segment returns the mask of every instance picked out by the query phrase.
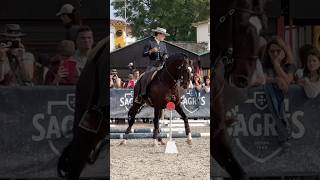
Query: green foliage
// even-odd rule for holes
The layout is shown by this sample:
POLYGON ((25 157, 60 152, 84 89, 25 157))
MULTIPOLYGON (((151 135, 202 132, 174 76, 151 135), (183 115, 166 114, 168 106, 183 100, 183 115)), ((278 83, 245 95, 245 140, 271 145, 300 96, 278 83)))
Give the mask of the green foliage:
MULTIPOLYGON (((166 40, 181 41, 196 41, 196 28, 192 26, 192 23, 209 19, 210 13, 210 0, 127 0, 127 22, 132 25, 133 31, 133 35, 139 38, 141 38, 152 35, 151 30, 157 27, 161 27, 165 28, 170 35, 166 40)), ((116 12, 115 13, 116 17, 124 17, 124 1, 117 1, 112 3, 116 12)))

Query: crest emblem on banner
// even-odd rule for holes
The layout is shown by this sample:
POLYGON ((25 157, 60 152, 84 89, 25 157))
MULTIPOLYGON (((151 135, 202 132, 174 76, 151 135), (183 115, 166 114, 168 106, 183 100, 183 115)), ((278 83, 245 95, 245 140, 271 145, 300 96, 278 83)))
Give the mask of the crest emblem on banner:
POLYGON ((197 94, 198 92, 192 89, 192 90, 187 91, 186 95, 184 95, 180 98, 182 98, 182 104, 185 110, 190 113, 194 113, 199 110, 201 106, 205 105, 204 96, 197 96, 197 94))
POLYGON ((75 94, 67 94, 66 98, 67 104, 66 104, 68 109, 72 111, 73 113, 75 109, 75 94))
POLYGON ((255 105, 257 109, 262 110, 266 109, 268 105, 267 102, 266 94, 263 92, 255 92, 254 95, 254 105, 255 105))

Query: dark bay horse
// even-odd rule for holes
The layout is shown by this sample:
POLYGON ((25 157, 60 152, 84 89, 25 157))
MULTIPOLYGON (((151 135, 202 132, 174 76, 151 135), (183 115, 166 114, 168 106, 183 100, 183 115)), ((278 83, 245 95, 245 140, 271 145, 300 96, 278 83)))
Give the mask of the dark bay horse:
POLYGON ((76 95, 75 114, 73 126, 73 139, 63 151, 59 159, 57 170, 60 177, 65 177, 70 180, 79 179, 80 175, 86 164, 88 162, 93 163, 99 152, 99 146, 96 146, 101 142, 105 142, 105 138, 108 133, 109 127, 109 118, 107 118, 107 106, 109 102, 107 98, 107 94, 109 90, 107 86, 107 54, 108 50, 109 38, 105 38, 99 42, 93 50, 88 60, 88 62, 82 72, 76 87, 76 95), (90 162, 89 159, 90 152, 93 157, 90 162))
MULTIPOLYGON (((191 134, 188 119, 182 108, 181 103, 181 86, 185 89, 187 88, 191 79, 192 63, 185 54, 181 53, 177 53, 169 57, 162 67, 157 73, 149 84, 147 88, 147 97, 144 98, 142 102, 133 101, 133 104, 128 113, 128 122, 129 126, 127 129, 125 134, 129 134, 134 123, 136 114, 139 112, 145 103, 149 105, 154 108, 154 128, 153 135, 155 146, 159 146, 157 140, 163 144, 162 139, 158 137, 160 132, 159 125, 159 120, 162 114, 162 110, 166 108, 166 104, 171 101, 175 104, 175 110, 177 111, 184 121, 186 134, 188 137, 187 143, 191 145, 191 134)), ((134 89, 134 101, 137 97, 139 92, 140 84, 143 78, 144 74, 142 74, 137 83, 134 89)), ((120 144, 125 144, 127 139, 124 139, 120 144)))
POLYGON ((248 178, 246 173, 234 155, 231 149, 226 129, 226 121, 227 119, 225 115, 226 111, 224 102, 223 91, 225 83, 232 84, 239 88, 244 88, 248 87, 252 75, 256 68, 256 60, 258 59, 259 43, 259 31, 264 28, 266 24, 266 17, 264 14, 264 7, 267 1, 263 0, 215 0, 213 6, 214 6, 213 27, 213 59, 211 69, 213 76, 211 76, 213 84, 213 90, 211 94, 211 116, 212 120, 211 129, 211 146, 210 151, 212 157, 228 172, 232 179, 247 180, 248 178))

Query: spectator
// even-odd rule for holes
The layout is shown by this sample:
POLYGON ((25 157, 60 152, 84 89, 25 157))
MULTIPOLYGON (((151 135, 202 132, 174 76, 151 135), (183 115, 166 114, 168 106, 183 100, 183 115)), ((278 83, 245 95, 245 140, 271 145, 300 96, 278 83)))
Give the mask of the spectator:
POLYGON ((135 82, 133 74, 129 74, 128 76, 129 80, 127 86, 127 88, 133 89, 135 85, 135 82))
POLYGON ((49 67, 49 71, 47 72, 45 80, 45 84, 54 85, 74 85, 77 83, 78 79, 80 73, 78 71, 76 67, 76 61, 74 57, 75 47, 74 43, 72 41, 68 40, 62 40, 58 47, 58 55, 54 56, 51 60, 49 67))
POLYGON ((302 68, 306 66, 308 57, 309 55, 309 51, 311 50, 313 51, 315 47, 313 45, 309 44, 307 44, 303 45, 303 46, 299 48, 299 57, 301 64, 301 66, 302 68))
POLYGON ((34 70, 33 83, 36 85, 41 85, 45 84, 45 79, 46 73, 47 73, 49 69, 48 70, 49 62, 50 60, 49 55, 45 54, 40 54, 36 61, 35 60, 34 70))
POLYGON ((303 87, 306 94, 308 98, 313 98, 317 97, 320 91, 320 53, 318 49, 316 48, 312 48, 314 49, 309 50, 307 54, 307 61, 306 68, 304 68, 303 77, 298 80, 297 83, 303 87))
POLYGON ((140 76, 140 71, 136 69, 134 69, 133 72, 133 79, 136 84, 137 79, 138 80, 140 76))
POLYGON ((77 49, 75 52, 75 58, 77 62, 77 68, 80 73, 84 67, 87 61, 88 57, 89 54, 93 46, 93 41, 94 43, 93 37, 93 33, 89 26, 81 26, 77 34, 76 39, 76 45, 77 49))
POLYGON ((205 76, 203 77, 204 81, 203 88, 206 93, 210 93, 210 80, 209 76, 205 76))
POLYGON ((199 74, 194 74, 193 79, 193 86, 196 98, 197 98, 197 103, 198 107, 200 105, 200 101, 202 86, 201 78, 199 74))
POLYGON ((115 83, 114 88, 124 88, 125 87, 125 83, 118 77, 115 79, 115 83))
POLYGON ((288 86, 293 80, 293 74, 295 71, 295 67, 293 63, 293 59, 290 50, 285 43, 280 37, 273 37, 268 43, 266 47, 266 55, 264 61, 264 67, 266 79, 265 90, 267 99, 268 107, 271 112, 279 138, 280 145, 285 148, 287 148, 291 145, 288 141, 290 137, 289 124, 287 118, 285 114, 284 102, 284 98, 285 94, 288 90, 288 86))
POLYGON ((300 64, 299 69, 297 69, 296 73, 295 71, 295 75, 294 77, 295 81, 297 81, 303 77, 304 72, 304 68, 306 67, 308 59, 309 51, 314 49, 315 47, 313 45, 309 44, 306 44, 304 45, 303 46, 299 48, 299 54, 300 64))
POLYGON ((34 55, 31 53, 26 51, 25 47, 22 43, 22 39, 26 34, 23 33, 19 24, 6 24, 4 32, 0 34, 2 40, 2 46, 0 54, 0 85, 32 85, 33 74, 34 70, 34 55))
POLYGON ((193 80, 193 86, 195 89, 196 90, 199 92, 201 91, 202 87, 202 85, 201 78, 199 74, 195 74, 193 80))
POLYGON ((110 88, 124 88, 124 84, 121 79, 121 78, 118 77, 118 73, 116 69, 112 69, 111 71, 110 78, 110 88))
POLYGON ((131 70, 129 71, 133 73, 133 70, 136 70, 134 69, 134 65, 131 61, 128 65, 128 68, 131 70))
POLYGON ((61 20, 66 29, 66 35, 65 40, 71 40, 75 42, 78 31, 79 31, 81 22, 80 23, 80 18, 76 12, 76 9, 70 4, 64 4, 56 15, 56 16, 60 17, 61 20))

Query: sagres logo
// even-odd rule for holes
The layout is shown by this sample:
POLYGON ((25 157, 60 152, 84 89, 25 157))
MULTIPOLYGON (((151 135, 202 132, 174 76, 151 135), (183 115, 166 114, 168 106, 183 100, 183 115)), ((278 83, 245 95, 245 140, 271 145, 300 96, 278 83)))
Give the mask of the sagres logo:
POLYGON ((34 129, 35 128, 36 132, 32 134, 32 140, 40 142, 47 141, 50 148, 55 154, 60 155, 60 151, 66 144, 66 138, 69 140, 72 136, 72 129, 74 117, 75 98, 75 94, 67 94, 65 100, 55 101, 48 101, 46 108, 47 112, 43 113, 39 113, 34 115, 32 120, 34 129))
POLYGON ((133 100, 133 95, 134 91, 133 90, 127 93, 125 93, 123 97, 120 97, 120 107, 125 107, 127 111, 128 111, 131 106, 132 106, 133 100))
MULTIPOLYGON (((229 128, 228 131, 229 135, 234 137, 236 144, 241 151, 250 158, 258 162, 263 163, 271 159, 279 154, 283 150, 279 144, 278 135, 276 130, 275 123, 269 110, 267 101, 266 96, 263 92, 255 92, 252 99, 248 99, 245 103, 240 106, 237 105, 225 114, 228 116, 236 119, 235 125, 229 128)), ((305 128, 302 122, 304 116, 304 112, 300 110, 293 111, 289 111, 289 100, 285 98, 285 110, 287 118, 289 122, 289 126, 291 130, 291 135, 293 139, 298 139, 303 137, 305 133, 305 128)))
POLYGON ((192 89, 188 90, 187 90, 186 94, 182 96, 182 104, 185 109, 190 113, 193 113, 199 110, 200 106, 206 105, 204 104, 206 103, 205 98, 206 98, 203 94, 196 91, 192 89))

